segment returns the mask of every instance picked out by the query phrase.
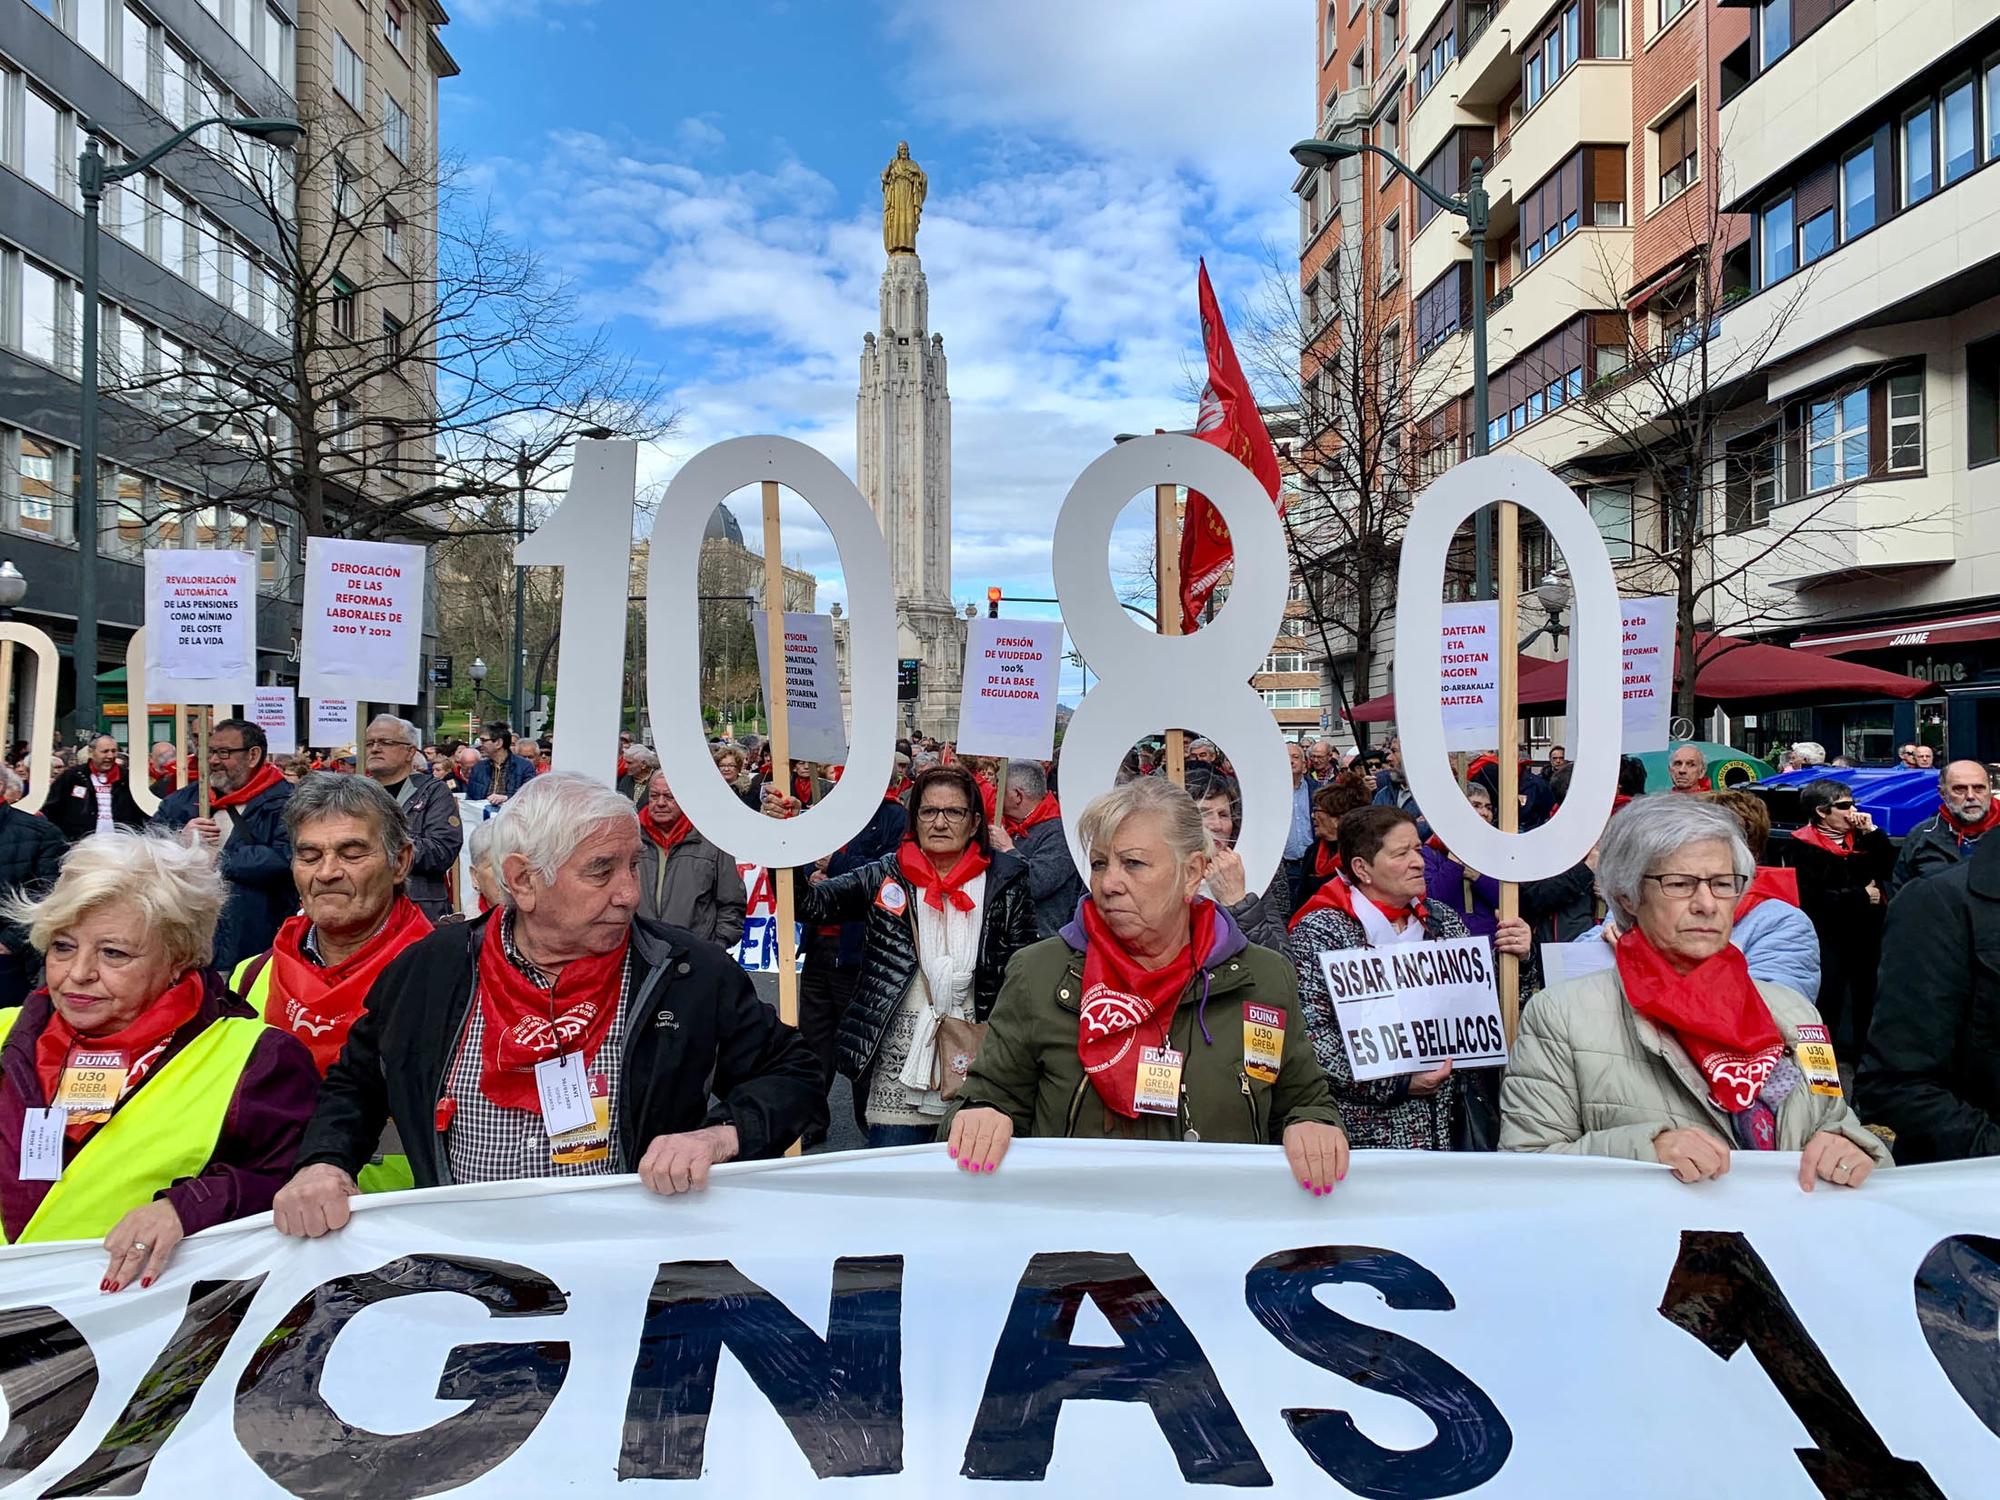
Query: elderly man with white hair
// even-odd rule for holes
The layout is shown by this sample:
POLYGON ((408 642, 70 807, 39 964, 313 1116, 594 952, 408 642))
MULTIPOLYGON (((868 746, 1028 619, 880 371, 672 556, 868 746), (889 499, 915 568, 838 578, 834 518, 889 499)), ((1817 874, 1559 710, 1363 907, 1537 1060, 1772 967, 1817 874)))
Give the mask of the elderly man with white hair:
POLYGON ((455 796, 446 784, 431 775, 422 752, 421 733, 412 721, 384 713, 371 720, 364 736, 365 773, 397 802, 415 855, 406 881, 408 898, 433 924, 453 909, 447 881, 458 862, 464 834, 455 796))
POLYGON ((638 918, 640 831, 635 810, 617 791, 583 776, 555 772, 524 785, 488 826, 502 908, 480 920, 443 927, 396 958, 377 981, 326 1080, 293 1177, 273 1206, 279 1230, 313 1238, 345 1225, 358 1174, 393 1118, 417 1186, 635 1172, 661 1195, 703 1188, 713 1164, 776 1155, 826 1117, 815 1065, 802 1040, 759 1000, 746 974, 722 950, 638 918))

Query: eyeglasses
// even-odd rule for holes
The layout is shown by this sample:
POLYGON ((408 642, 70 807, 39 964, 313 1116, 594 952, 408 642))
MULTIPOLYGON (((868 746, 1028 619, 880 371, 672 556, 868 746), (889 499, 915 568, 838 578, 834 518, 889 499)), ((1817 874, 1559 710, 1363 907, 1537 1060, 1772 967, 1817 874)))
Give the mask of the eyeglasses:
POLYGON ((365 748, 372 750, 405 748, 413 750, 417 748, 399 739, 383 739, 371 738, 364 741, 365 748))
POLYGON ((1717 899, 1732 901, 1743 893, 1748 883, 1747 877, 1735 874, 1705 877, 1681 873, 1649 874, 1643 878, 1656 883, 1664 896, 1676 901, 1684 901, 1692 898, 1698 886, 1706 885, 1710 894, 1717 899))
POLYGON ((251 747, 247 746, 226 747, 212 743, 209 747, 209 752, 212 757, 218 759, 225 759, 246 754, 251 747))
POLYGON ((949 826, 955 826, 968 820, 971 815, 969 810, 964 808, 950 808, 924 807, 917 811, 916 816, 919 821, 939 823, 949 826))

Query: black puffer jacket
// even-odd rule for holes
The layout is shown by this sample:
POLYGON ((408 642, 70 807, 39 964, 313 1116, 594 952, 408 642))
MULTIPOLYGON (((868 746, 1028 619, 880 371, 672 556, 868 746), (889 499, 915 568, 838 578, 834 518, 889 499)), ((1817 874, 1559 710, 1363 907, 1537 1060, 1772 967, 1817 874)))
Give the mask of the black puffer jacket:
MULTIPOLYGON (((57 877, 69 845, 48 819, 26 813, 17 807, 0 805, 0 893, 36 898, 45 894, 57 877)), ((27 926, 17 921, 0 922, 0 943, 9 951, 0 957, 0 1006, 18 1005, 39 982, 43 961, 31 946, 27 926)))
MULTIPOLYGON (((854 996, 841 1020, 837 1040, 838 1071, 858 1083, 872 1063, 887 1027, 919 972, 913 899, 906 899, 900 914, 891 913, 876 897, 887 881, 907 889, 894 852, 859 869, 805 886, 798 898, 798 919, 811 924, 865 920, 863 961, 854 996)), ((987 876, 973 992, 976 1022, 986 1022, 998 995, 1008 962, 1016 952, 1038 940, 1037 921, 1024 863, 1010 853, 994 852, 987 876)))

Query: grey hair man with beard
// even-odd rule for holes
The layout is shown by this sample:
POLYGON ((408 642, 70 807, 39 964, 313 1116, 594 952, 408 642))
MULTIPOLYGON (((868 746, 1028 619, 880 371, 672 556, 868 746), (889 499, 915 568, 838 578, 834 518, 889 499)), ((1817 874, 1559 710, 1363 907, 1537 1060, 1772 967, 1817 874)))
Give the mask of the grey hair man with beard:
POLYGON ((1948 869, 1968 858, 1978 841, 1998 820, 1987 767, 1972 759, 1948 762, 1939 776, 1940 808, 1936 815, 1907 834, 1890 880, 1888 894, 1892 899, 1905 885, 1948 869))

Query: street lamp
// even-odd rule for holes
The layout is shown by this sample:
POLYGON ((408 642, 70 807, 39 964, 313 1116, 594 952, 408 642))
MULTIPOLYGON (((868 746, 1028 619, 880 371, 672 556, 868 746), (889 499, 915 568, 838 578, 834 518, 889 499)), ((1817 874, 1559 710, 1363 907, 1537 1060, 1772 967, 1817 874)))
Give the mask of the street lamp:
POLYGON ((143 173, 168 152, 210 126, 220 125, 283 150, 295 146, 306 132, 297 121, 274 117, 227 117, 218 115, 196 121, 134 160, 111 166, 103 157, 101 136, 94 123, 85 121, 86 144, 78 160, 78 181, 83 203, 81 377, 79 464, 75 510, 78 549, 77 628, 74 646, 76 674, 76 717, 85 735, 94 734, 98 715, 97 683, 98 632, 97 628, 98 372, 99 211, 106 187, 143 173))
MULTIPOLYGON (((1311 137, 1292 146, 1290 156, 1306 169, 1324 167, 1365 153, 1380 157, 1442 211, 1465 219, 1471 248, 1473 384, 1472 452, 1477 457, 1489 452, 1488 372, 1485 283, 1490 202, 1484 186, 1485 163, 1476 157, 1470 164, 1467 188, 1462 198, 1439 193, 1393 153, 1367 142, 1341 142, 1311 137)), ((1476 516, 1476 597, 1483 599, 1493 596, 1493 507, 1485 505, 1476 516)))
POLYGON ((0 620, 11 620, 13 610, 19 606, 27 593, 28 584, 11 559, 0 560, 0 620))
POLYGON ((1573 589, 1567 580, 1553 571, 1548 571, 1532 592, 1545 614, 1545 622, 1521 642, 1518 649, 1524 650, 1546 632, 1553 645, 1559 648, 1571 630, 1563 623, 1562 614, 1573 602, 1573 589))

